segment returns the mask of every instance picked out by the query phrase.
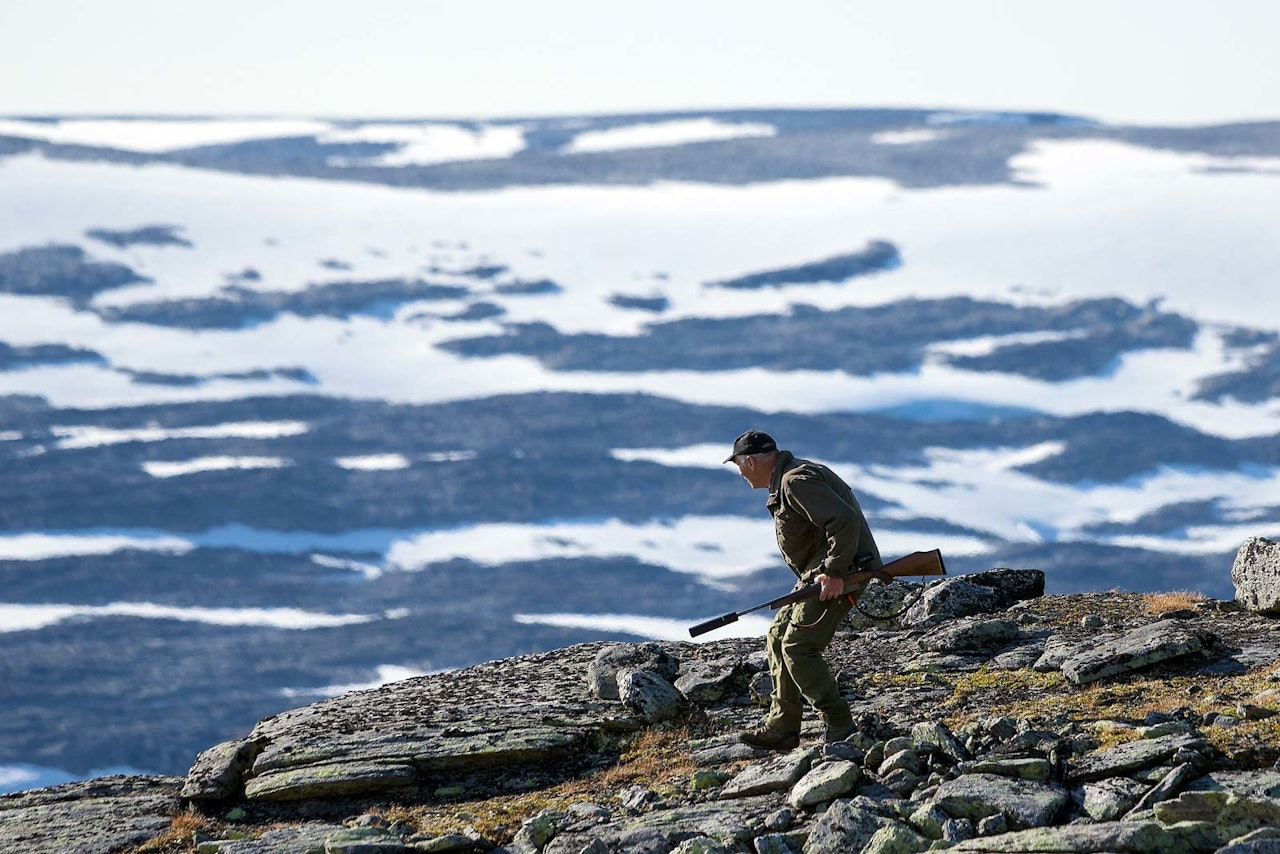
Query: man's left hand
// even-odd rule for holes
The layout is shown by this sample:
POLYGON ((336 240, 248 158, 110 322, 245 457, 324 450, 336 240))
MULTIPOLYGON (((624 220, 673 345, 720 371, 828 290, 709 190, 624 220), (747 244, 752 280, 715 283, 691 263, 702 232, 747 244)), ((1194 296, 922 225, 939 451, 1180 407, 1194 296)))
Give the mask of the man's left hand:
POLYGON ((843 595, 844 587, 844 581, 840 578, 824 574, 819 574, 815 579, 820 585, 820 590, 819 599, 822 601, 829 601, 838 598, 843 595))

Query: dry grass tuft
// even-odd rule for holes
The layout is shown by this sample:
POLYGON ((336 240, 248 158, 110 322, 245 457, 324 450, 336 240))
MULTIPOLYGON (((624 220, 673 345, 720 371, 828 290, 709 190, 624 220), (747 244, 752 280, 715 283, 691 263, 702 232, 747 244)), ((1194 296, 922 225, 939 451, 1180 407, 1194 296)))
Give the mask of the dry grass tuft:
POLYGON ((215 828, 214 821, 199 813, 191 810, 176 815, 167 830, 132 850, 138 854, 173 854, 195 850, 194 834, 198 832, 212 833, 215 828))
POLYGON ((1206 597, 1195 591, 1182 590, 1166 592, 1143 594, 1142 599, 1145 612, 1149 614, 1157 614, 1186 609, 1194 609, 1197 603, 1204 602, 1206 597))

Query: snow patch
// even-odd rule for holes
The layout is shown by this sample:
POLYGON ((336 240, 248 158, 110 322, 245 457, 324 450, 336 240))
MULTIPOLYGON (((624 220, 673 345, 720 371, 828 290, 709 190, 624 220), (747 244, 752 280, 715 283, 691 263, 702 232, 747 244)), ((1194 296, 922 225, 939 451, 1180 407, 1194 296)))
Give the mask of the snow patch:
POLYGON ((372 455, 342 457, 335 459, 335 464, 344 469, 363 471, 387 471, 408 468, 411 464, 408 458, 400 454, 378 454, 372 455))
POLYGON ((281 468, 291 464, 288 460, 276 457, 252 457, 211 456, 182 461, 148 461, 141 464, 145 472, 155 478, 166 478, 211 471, 239 469, 240 470, 281 468))
POLYGON ((182 428, 166 428, 156 425, 126 429, 91 426, 53 426, 50 431, 56 436, 61 437, 55 446, 61 449, 79 449, 134 442, 145 443, 184 439, 274 439, 291 437, 305 434, 310 427, 304 422, 283 421, 279 422, 241 422, 182 428))
POLYGON ((38 122, 10 119, 0 121, 0 136, 17 136, 61 144, 96 146, 132 151, 155 153, 209 145, 235 143, 258 139, 313 135, 327 131, 332 127, 328 122, 302 119, 179 119, 169 120, 121 119, 67 119, 55 122, 38 122))
POLYGON ((86 555, 102 555, 128 549, 182 554, 192 550, 196 546, 186 538, 164 534, 146 535, 106 534, 65 534, 25 533, 0 536, 0 560, 37 561, 60 557, 86 555))
POLYGON ((692 119, 630 125, 622 127, 579 133, 566 149, 566 153, 596 152, 640 148, 673 146, 699 142, 715 141, 739 138, 768 137, 776 135, 777 131, 773 125, 758 123, 728 123, 709 118, 692 119))
POLYGON ((400 145, 399 150, 371 158, 330 158, 332 165, 366 165, 388 167, 431 164, 456 161, 507 158, 525 149, 524 127, 511 125, 484 125, 474 128, 448 124, 373 124, 351 129, 334 130, 317 137, 320 143, 356 143, 360 142, 393 143, 400 145))
POLYGON ((298 630, 332 627, 370 622, 380 618, 372 615, 314 613, 292 608, 209 608, 168 606, 152 603, 119 602, 101 606, 58 604, 0 604, 0 632, 29 631, 48 627, 72 618, 99 618, 117 616, 181 621, 223 626, 246 626, 298 630))

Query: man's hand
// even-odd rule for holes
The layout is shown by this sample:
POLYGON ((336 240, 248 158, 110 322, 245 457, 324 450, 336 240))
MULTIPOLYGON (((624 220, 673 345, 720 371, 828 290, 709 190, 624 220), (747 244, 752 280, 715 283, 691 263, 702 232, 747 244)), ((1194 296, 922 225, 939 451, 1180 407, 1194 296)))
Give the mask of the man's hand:
POLYGON ((843 594, 844 588, 844 580, 840 578, 824 574, 819 574, 815 579, 820 585, 820 590, 819 599, 822 601, 827 601, 839 598, 843 594))

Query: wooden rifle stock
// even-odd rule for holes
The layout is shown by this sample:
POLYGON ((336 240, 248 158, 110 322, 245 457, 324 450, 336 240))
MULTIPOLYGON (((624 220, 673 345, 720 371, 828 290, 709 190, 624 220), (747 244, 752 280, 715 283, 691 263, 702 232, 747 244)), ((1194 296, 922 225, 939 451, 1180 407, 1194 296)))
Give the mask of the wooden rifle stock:
MULTIPOLYGON (((875 579, 885 584, 897 577, 914 576, 937 576, 947 574, 940 549, 915 552, 885 564, 881 568, 872 570, 857 570, 844 578, 844 592, 854 592, 870 581, 875 579)), ((688 629, 692 638, 737 621, 739 617, 768 607, 774 610, 820 595, 821 585, 814 582, 785 595, 742 611, 732 612, 696 625, 688 629)))

